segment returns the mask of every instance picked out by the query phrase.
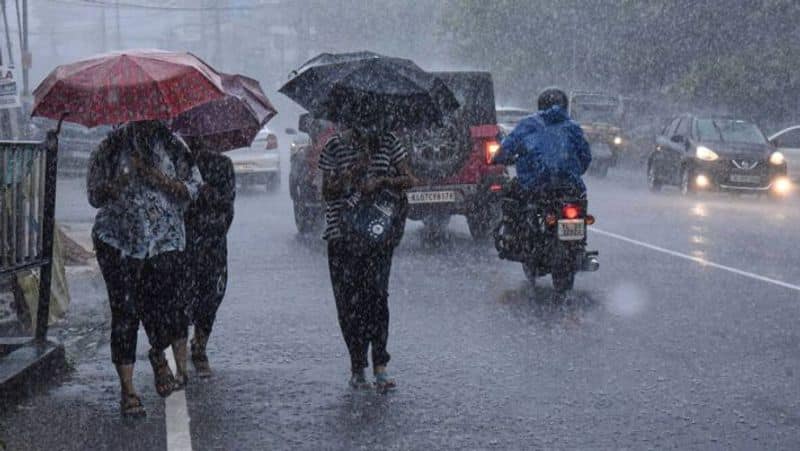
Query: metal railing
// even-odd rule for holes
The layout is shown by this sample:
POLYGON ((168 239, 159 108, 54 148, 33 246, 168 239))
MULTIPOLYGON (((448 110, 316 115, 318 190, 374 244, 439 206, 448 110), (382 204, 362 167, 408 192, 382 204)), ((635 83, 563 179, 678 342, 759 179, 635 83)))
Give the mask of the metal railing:
POLYGON ((44 209, 46 150, 41 142, 22 142, 0 141, 0 276, 26 269, 40 266, 45 263, 43 259, 42 232, 44 209))
POLYGON ((55 130, 49 131, 45 141, 0 141, 0 278, 5 278, 25 269, 39 269, 39 297, 35 335, 37 340, 45 340, 48 326, 54 226, 58 140, 61 121, 55 130))

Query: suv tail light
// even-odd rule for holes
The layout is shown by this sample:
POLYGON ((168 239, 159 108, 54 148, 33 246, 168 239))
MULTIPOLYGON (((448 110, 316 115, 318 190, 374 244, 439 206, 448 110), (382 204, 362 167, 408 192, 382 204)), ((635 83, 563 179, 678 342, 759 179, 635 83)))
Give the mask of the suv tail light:
POLYGON ((582 212, 580 206, 575 204, 565 204, 562 208, 562 217, 566 219, 576 219, 580 217, 582 212))
POLYGON ((277 149, 278 147, 278 143, 276 135, 275 135, 271 133, 267 135, 266 146, 266 150, 270 150, 277 149))
POLYGON ((485 147, 486 163, 491 164, 494 157, 500 149, 500 143, 495 140, 490 140, 485 142, 485 147))

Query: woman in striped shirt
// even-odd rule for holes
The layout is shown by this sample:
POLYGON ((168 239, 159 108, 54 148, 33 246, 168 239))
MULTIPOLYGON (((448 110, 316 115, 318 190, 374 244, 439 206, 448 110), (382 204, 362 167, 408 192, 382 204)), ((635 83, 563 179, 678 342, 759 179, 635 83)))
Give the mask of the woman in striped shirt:
POLYGON ((402 143, 394 134, 354 130, 334 135, 329 139, 320 157, 319 167, 323 174, 323 196, 327 205, 324 237, 328 242, 329 268, 340 325, 351 360, 351 386, 355 388, 368 388, 372 386, 365 377, 368 348, 372 346, 372 359, 375 382, 379 389, 386 390, 395 387, 395 381, 388 376, 386 369, 390 356, 386 350, 389 324, 388 286, 393 248, 362 255, 343 237, 341 229, 341 215, 343 210, 352 206, 361 198, 383 189, 391 190, 404 196, 403 191, 418 183, 408 164, 408 155, 402 143))

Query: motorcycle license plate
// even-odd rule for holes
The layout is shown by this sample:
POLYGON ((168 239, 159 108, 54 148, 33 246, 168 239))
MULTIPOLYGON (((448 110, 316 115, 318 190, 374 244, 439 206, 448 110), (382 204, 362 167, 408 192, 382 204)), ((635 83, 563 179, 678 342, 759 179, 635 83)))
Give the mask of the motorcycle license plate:
POLYGON ((584 219, 574 219, 570 220, 566 219, 558 220, 558 239, 564 241, 570 241, 583 240, 585 237, 585 223, 584 219))
POLYGON ((413 191, 407 193, 409 204, 416 204, 439 203, 449 203, 456 202, 457 198, 457 194, 456 191, 413 191))

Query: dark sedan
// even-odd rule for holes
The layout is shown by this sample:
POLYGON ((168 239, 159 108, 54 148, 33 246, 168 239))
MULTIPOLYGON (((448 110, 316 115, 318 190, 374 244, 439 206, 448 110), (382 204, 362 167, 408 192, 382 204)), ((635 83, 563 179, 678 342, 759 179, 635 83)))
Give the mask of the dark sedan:
POLYGON ((682 115, 671 121, 656 139, 655 150, 649 155, 647 170, 649 188, 653 191, 659 191, 663 185, 677 185, 684 196, 699 191, 724 191, 741 193, 768 194, 778 197, 786 195, 791 189, 791 183, 788 178, 785 158, 774 146, 770 144, 756 125, 747 121, 726 118, 700 117, 689 115, 682 115))

